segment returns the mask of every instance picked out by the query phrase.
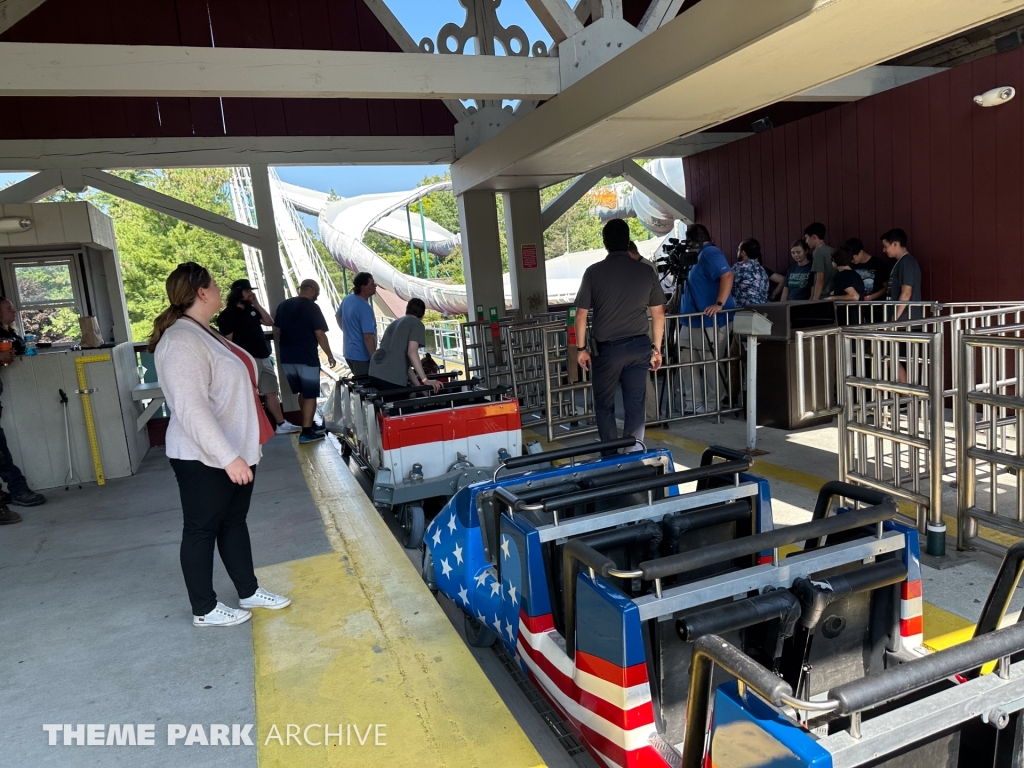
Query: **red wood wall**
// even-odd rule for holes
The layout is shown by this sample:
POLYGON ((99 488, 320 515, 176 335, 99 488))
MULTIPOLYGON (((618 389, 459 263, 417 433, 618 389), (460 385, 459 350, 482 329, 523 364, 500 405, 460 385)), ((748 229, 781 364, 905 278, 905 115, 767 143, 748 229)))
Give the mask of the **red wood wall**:
MULTIPOLYGON (((174 136, 384 136, 453 135, 455 119, 439 100, 293 99, 223 99, 211 98, 0 97, 0 139, 103 138, 174 136)), ((400 51, 398 46, 362 0, 92 0, 49 0, 0 36, 0 41, 132 45, 248 47, 323 50, 400 51)))
POLYGON ((1022 229, 1024 57, 1019 49, 970 63, 899 88, 829 110, 731 144, 684 159, 688 198, 695 204, 698 220, 708 226, 715 240, 731 258, 742 238, 754 237, 762 242, 767 265, 782 272, 788 267, 788 246, 810 222, 821 221, 828 229, 827 241, 833 246, 852 236, 862 238, 868 251, 882 256, 879 235, 895 225, 909 232, 910 248, 922 265, 925 300, 960 301, 1024 299, 1022 229), (1017 98, 999 107, 983 108, 973 104, 972 97, 996 86, 1015 86, 1017 98))

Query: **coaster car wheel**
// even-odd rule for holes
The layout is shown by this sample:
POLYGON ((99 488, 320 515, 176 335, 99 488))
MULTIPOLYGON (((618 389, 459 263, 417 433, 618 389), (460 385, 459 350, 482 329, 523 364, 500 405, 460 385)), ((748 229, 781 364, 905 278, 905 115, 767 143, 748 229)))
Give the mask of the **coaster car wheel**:
POLYGON ((465 632, 467 641, 470 646, 478 648, 486 648, 492 646, 497 638, 495 633, 483 625, 475 618, 468 614, 464 614, 465 622, 465 632))
POLYGON ((423 508, 418 505, 406 505, 401 514, 400 520, 403 530, 403 545, 410 550, 418 548, 422 545, 425 526, 425 514, 423 508))

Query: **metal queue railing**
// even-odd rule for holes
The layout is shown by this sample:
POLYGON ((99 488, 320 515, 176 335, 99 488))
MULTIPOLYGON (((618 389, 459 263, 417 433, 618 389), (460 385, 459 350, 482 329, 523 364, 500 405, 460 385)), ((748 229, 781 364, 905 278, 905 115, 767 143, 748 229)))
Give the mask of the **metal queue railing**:
POLYGON ((843 328, 839 336, 841 364, 838 371, 838 389, 843 402, 838 425, 839 480, 882 490, 915 505, 917 510, 916 521, 919 532, 927 535, 927 552, 940 557, 945 551, 945 526, 943 522, 942 493, 945 429, 942 334, 938 332, 912 332, 868 326, 862 330, 855 327, 843 328))
POLYGON ((511 367, 513 393, 519 402, 520 414, 527 420, 542 417, 547 407, 548 368, 545 362, 545 347, 547 330, 566 332, 566 313, 561 313, 561 317, 532 318, 528 321, 507 325, 502 331, 511 367))
MULTIPOLYGON (((742 410, 740 384, 743 380, 743 351, 729 323, 719 326, 703 326, 705 318, 701 313, 666 316, 663 346, 663 365, 653 377, 656 415, 646 423, 651 426, 708 416, 720 417, 742 410)), ((565 326, 543 325, 545 382, 544 409, 549 440, 596 432, 591 374, 578 368, 569 353, 576 347, 570 347, 565 326)))
POLYGON ((1024 537, 1024 446, 1020 440, 1024 430, 1024 340, 1021 336, 1024 325, 1015 324, 963 332, 959 342, 960 355, 958 412, 960 428, 956 435, 958 462, 958 548, 975 547, 999 553, 1006 548, 978 536, 980 524, 1019 537, 1024 537))
MULTIPOLYGON (((965 372, 963 336, 1003 330, 1024 324, 1024 305, 1020 302, 963 302, 948 304, 929 302, 866 302, 837 305, 838 327, 796 332, 799 404, 804 419, 827 414, 833 409, 839 413, 839 472, 841 479, 885 490, 917 506, 917 528, 929 537, 929 553, 942 551, 944 539, 942 491, 944 475, 956 484, 957 473, 963 478, 963 441, 974 440, 997 446, 1016 443, 1016 416, 1005 413, 992 419, 965 421, 970 415, 962 403, 960 377, 965 372), (826 373, 824 387, 816 371, 823 355, 826 373), (828 383, 833 360, 838 380, 834 389, 828 383)), ((993 376, 997 387, 1015 386, 1013 362, 1006 356, 993 358, 985 386, 993 376)), ((964 546, 976 537, 961 495, 959 502, 958 546, 964 546)), ((966 508, 974 508, 973 498, 966 508)))

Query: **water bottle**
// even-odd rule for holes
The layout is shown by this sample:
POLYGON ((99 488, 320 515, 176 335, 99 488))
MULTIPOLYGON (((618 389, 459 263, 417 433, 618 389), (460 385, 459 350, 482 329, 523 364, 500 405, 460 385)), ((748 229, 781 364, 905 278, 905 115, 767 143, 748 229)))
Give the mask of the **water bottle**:
POLYGON ((26 348, 25 353, 26 356, 33 356, 37 354, 36 345, 36 337, 32 334, 26 334, 25 339, 25 344, 26 348))

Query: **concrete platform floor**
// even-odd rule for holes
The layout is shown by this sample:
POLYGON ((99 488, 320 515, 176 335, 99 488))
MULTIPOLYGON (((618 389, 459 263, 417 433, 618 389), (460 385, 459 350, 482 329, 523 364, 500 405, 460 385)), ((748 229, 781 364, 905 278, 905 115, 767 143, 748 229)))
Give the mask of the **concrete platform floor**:
MULTIPOLYGON (((152 449, 135 477, 47 492, 47 505, 21 510, 24 522, 0 528, 0 690, 0 764, 12 766, 169 766, 186 765, 255 767, 256 747, 210 748, 197 755, 191 748, 167 746, 166 724, 255 724, 252 632, 249 626, 223 629, 194 629, 178 560, 181 531, 181 513, 176 482, 161 449, 152 449), (49 747, 42 725, 47 724, 155 724, 154 747, 49 747)), ((288 438, 274 438, 265 448, 265 457, 257 471, 249 521, 255 566, 260 567, 330 552, 323 525, 288 438)), ((214 587, 223 603, 237 605, 237 595, 219 560, 215 557, 214 587)), ((277 585, 264 579, 261 585, 273 590, 277 585)))

